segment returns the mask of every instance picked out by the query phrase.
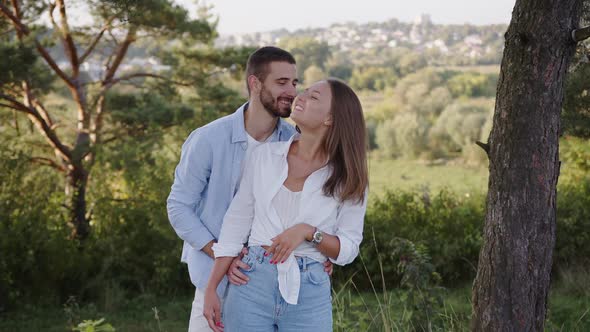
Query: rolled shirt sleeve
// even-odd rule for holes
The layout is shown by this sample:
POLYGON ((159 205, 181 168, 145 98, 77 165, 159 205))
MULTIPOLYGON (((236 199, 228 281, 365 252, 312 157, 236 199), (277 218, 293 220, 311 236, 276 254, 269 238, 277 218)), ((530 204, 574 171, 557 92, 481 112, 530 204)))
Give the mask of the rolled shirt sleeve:
POLYGON ((182 147, 180 161, 176 168, 174 182, 172 186, 170 194, 167 200, 167 210, 170 223, 178 236, 185 241, 195 249, 200 250, 208 243, 215 238, 203 223, 203 222, 196 213, 196 207, 201 203, 203 190, 207 186, 210 174, 213 155, 211 146, 206 140, 204 134, 203 136, 198 129, 191 133, 185 142, 182 147))
POLYGON ((213 245, 213 250, 216 257, 233 257, 238 256, 248 239, 251 230, 254 217, 255 203, 255 199, 253 193, 253 182, 256 159, 256 154, 252 152, 252 155, 246 160, 238 191, 232 201, 224 217, 220 235, 218 242, 213 245))
POLYGON ((330 258, 330 261, 338 265, 345 265, 350 263, 359 255, 359 247, 363 237, 364 216, 366 211, 368 196, 368 192, 366 189, 364 201, 359 203, 347 201, 342 203, 342 206, 337 215, 337 227, 334 235, 338 237, 340 242, 340 251, 338 257, 335 259, 330 258))

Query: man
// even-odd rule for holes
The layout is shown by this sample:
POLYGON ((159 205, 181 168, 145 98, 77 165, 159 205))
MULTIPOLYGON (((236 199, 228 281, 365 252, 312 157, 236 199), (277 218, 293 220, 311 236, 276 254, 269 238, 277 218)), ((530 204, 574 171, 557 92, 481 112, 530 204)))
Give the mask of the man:
MULTIPOLYGON (((204 292, 214 261, 212 247, 219 235, 224 215, 238 188, 245 160, 255 147, 265 142, 286 141, 295 133, 294 128, 282 119, 290 115, 292 102, 296 94, 297 77, 295 60, 290 53, 275 47, 262 47, 249 56, 246 71, 246 82, 250 99, 234 113, 219 119, 192 132, 183 145, 180 161, 175 172, 175 178, 167 203, 169 220, 176 233, 184 242, 181 261, 188 264, 190 278, 196 289, 189 324, 189 331, 210 331, 208 324, 202 313, 203 309, 204 292)), ((239 271, 237 267, 248 268, 239 258, 233 262, 228 274, 229 281, 237 285, 247 283, 247 277, 239 271)), ((218 292, 222 298, 224 291, 225 283, 221 283, 218 292)), ((331 264, 325 268, 331 274, 331 264)))

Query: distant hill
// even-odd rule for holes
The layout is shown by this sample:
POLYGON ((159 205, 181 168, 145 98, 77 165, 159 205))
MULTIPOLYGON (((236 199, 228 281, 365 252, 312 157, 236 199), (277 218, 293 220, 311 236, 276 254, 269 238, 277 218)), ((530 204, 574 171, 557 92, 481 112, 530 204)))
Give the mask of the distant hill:
POLYGON ((403 22, 393 19, 383 22, 361 24, 353 23, 338 23, 326 28, 309 28, 296 30, 292 32, 285 29, 263 32, 234 35, 221 35, 216 42, 217 47, 234 46, 251 46, 276 45, 289 38, 312 38, 319 42, 329 44, 332 54, 348 55, 350 62, 355 63, 365 55, 371 57, 398 48, 408 49, 414 52, 425 54, 430 65, 476 65, 499 64, 501 59, 504 42, 503 36, 508 25, 474 25, 470 24, 456 25, 446 25, 433 23, 429 15, 422 15, 413 22, 403 22))

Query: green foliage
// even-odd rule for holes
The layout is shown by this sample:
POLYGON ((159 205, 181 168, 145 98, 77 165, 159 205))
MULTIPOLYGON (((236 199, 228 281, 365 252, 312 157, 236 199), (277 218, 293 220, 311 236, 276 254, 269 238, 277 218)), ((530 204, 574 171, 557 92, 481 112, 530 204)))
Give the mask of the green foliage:
POLYGON ((387 120, 376 129, 376 141, 378 146, 388 157, 403 156, 409 158, 415 158, 425 149, 427 142, 426 140, 429 127, 428 122, 420 116, 414 113, 405 112, 397 115, 391 120, 387 120))
MULTIPOLYGON (((400 283, 394 294, 388 289, 389 285, 384 283, 379 284, 377 279, 370 275, 362 255, 360 259, 367 279, 371 287, 372 296, 367 302, 355 281, 356 277, 352 275, 333 297, 334 331, 364 330, 407 331, 426 331, 437 318, 438 312, 442 307, 443 300, 442 295, 443 288, 439 287, 440 277, 435 271, 428 255, 423 247, 414 245, 411 241, 396 237, 391 240, 395 247, 394 254, 399 261, 396 270, 401 277, 400 283), (361 292, 360 296, 352 296, 351 290, 353 286, 357 292, 361 292)), ((375 250, 381 277, 385 274, 382 257, 376 245, 375 250)))
POLYGON ((398 144, 396 140, 396 131, 397 127, 393 120, 387 120, 379 125, 375 125, 375 142, 379 149, 381 153, 388 157, 396 157, 401 156, 402 152, 398 147, 398 144))
POLYGON ((40 92, 46 92, 52 82, 54 77, 41 61, 36 52, 30 38, 24 39, 23 43, 0 38, 0 71, 3 75, 0 75, 0 93, 4 88, 13 84, 17 84, 24 80, 35 82, 34 89, 40 92))
POLYGON ((557 235, 554 258, 554 267, 561 267, 574 266, 580 264, 586 265, 590 256, 590 250, 587 245, 590 240, 590 234, 588 231, 590 228, 590 179, 587 175, 586 178, 579 179, 574 183, 563 184, 558 187, 557 204, 557 216, 558 220, 557 235))
MULTIPOLYGON (((170 294, 179 291, 190 292, 191 287, 186 274, 186 269, 178 260, 182 243, 169 225, 164 203, 169 191, 162 188, 170 188, 175 159, 169 159, 164 150, 151 148, 118 151, 119 146, 115 146, 113 151, 104 151, 91 181, 97 184, 89 193, 91 220, 94 231, 82 245, 68 238, 70 231, 63 221, 66 213, 62 207, 64 197, 61 191, 60 179, 49 172, 36 169, 23 154, 12 153, 5 147, 1 149, 0 168, 0 251, 12 254, 0 256, 0 308, 11 308, 17 305, 17 299, 29 302, 52 304, 62 303, 69 295, 74 295, 85 301, 92 300, 115 306, 119 301, 109 295, 114 289, 124 296, 142 293, 147 291, 170 294)), ((127 148, 134 146, 126 143, 127 148)), ((182 142, 173 142, 175 146, 182 142)))
POLYGON ((548 302, 548 309, 546 325, 547 330, 552 331, 586 331, 590 329, 590 318, 588 315, 590 304, 590 295, 588 286, 590 283, 590 272, 586 264, 574 264, 560 267, 554 274, 556 277, 552 279, 552 288, 551 286, 548 302))
POLYGON ((369 150, 373 150, 377 148, 378 147, 376 139, 376 134, 378 123, 379 122, 375 119, 370 117, 366 117, 365 120, 367 130, 369 150))
MULTIPOLYGON (((87 0, 83 1, 71 0, 62 2, 68 11, 77 5, 87 5, 95 19, 85 25, 68 23, 60 13, 54 13, 54 27, 50 29, 31 25, 42 15, 47 16, 51 7, 46 3, 35 5, 29 1, 15 1, 23 10, 23 23, 28 27, 19 33, 7 29, 0 37, 0 71, 8 73, 0 78, 0 103, 3 112, 11 107, 23 111, 14 113, 26 120, 25 107, 35 108, 33 112, 44 124, 29 127, 37 131, 34 142, 30 137, 23 135, 19 120, 14 120, 11 127, 1 125, 0 130, 14 137, 20 144, 36 147, 25 151, 59 170, 62 180, 73 174, 87 174, 91 182, 79 181, 81 188, 93 192, 93 174, 98 168, 93 162, 104 157, 97 155, 110 149, 102 145, 111 144, 118 148, 111 163, 121 165, 120 159, 130 160, 140 152, 156 147, 168 128, 199 125, 239 106, 237 93, 223 86, 222 82, 241 74, 248 55, 246 49, 232 48, 221 50, 214 48, 215 27, 207 8, 200 6, 198 19, 192 19, 185 8, 170 0, 111 0, 107 1, 87 0), (65 157, 55 156, 54 146, 62 146, 65 157), (132 63, 148 63, 141 67, 132 63)), ((83 210, 97 202, 71 199, 65 203, 79 234, 79 238, 86 238, 88 220, 83 216, 74 216, 73 211, 83 210)), ((65 180, 62 186, 69 187, 65 180)))
POLYGON ((590 140, 571 136, 566 136, 560 140, 560 158, 565 167, 571 170, 569 175, 574 177, 570 180, 573 180, 576 182, 590 173, 590 140))
POLYGON ((372 103, 366 118, 374 120, 375 141, 382 156, 391 157, 417 158, 431 160, 443 158, 450 159, 460 157, 470 165, 483 165, 487 163, 487 156, 474 144, 478 140, 487 141, 492 123, 493 99, 479 96, 491 96, 495 93, 496 75, 471 72, 462 72, 454 70, 438 70, 432 67, 427 67, 400 78, 395 87, 380 94, 369 94, 366 99, 371 100, 372 96, 380 96, 380 101, 372 103))
POLYGON ((564 102, 562 114, 562 130, 565 134, 575 136, 586 138, 590 138, 590 80, 587 78, 590 77, 590 63, 584 62, 578 65, 573 72, 570 72, 566 80, 566 84, 564 102))
POLYGON ((393 253, 394 256, 399 256, 399 262, 397 268, 398 272, 401 276, 400 286, 403 291, 401 298, 402 303, 409 309, 409 314, 404 316, 405 323, 413 327, 413 330, 420 331, 426 331, 438 312, 442 306, 442 288, 437 287, 441 280, 439 275, 435 270, 427 251, 426 247, 422 245, 417 246, 409 240, 395 237, 392 241, 393 253))
POLYGON ((323 70, 317 66, 315 65, 310 65, 305 71, 303 77, 303 83, 308 86, 313 83, 327 78, 327 77, 323 70))
POLYGON ((394 87, 398 77, 392 68, 384 67, 369 66, 365 67, 358 67, 353 69, 350 79, 350 84, 353 89, 366 89, 376 91, 381 91, 388 87, 394 87))
POLYGON ((354 65, 353 65, 351 60, 348 56, 348 54, 344 54, 340 52, 341 53, 332 53, 330 57, 326 60, 326 69, 330 77, 336 77, 342 80, 347 81, 350 79, 354 65))
POLYGON ((89 0, 88 3, 96 16, 106 20, 114 15, 120 20, 149 31, 157 32, 161 35, 176 36, 185 34, 197 40, 206 42, 216 35, 212 26, 207 20, 202 18, 195 20, 190 19, 186 8, 176 4, 172 1, 166 0, 109 0, 103 1, 89 0))
POLYGON ((487 120, 491 118, 492 100, 468 100, 466 101, 458 100, 446 107, 437 119, 434 125, 429 132, 429 146, 431 150, 436 151, 436 154, 442 156, 452 156, 462 151, 467 151, 467 146, 474 146, 475 142, 483 135, 483 128, 487 120))
POLYGON ((455 98, 460 97, 494 97, 496 93, 497 75, 479 73, 475 72, 463 72, 465 73, 460 73, 450 78, 447 83, 447 86, 449 90, 455 98))
MULTIPOLYGON (((483 197, 478 196, 462 198, 444 190, 434 196, 427 192, 393 192, 389 191, 381 198, 376 199, 367 211, 364 234, 366 239, 361 249, 361 254, 368 270, 368 275, 375 284, 385 283, 388 288, 401 287, 403 274, 398 268, 403 260, 400 245, 406 245, 395 238, 407 239, 416 245, 418 261, 425 262, 427 255, 431 257, 432 269, 426 265, 422 266, 421 271, 431 271, 422 276, 429 282, 434 282, 439 278, 430 273, 434 271, 439 273, 445 285, 451 285, 474 278, 481 241, 481 234, 483 227, 484 211, 483 197)), ((368 289, 370 283, 366 276, 357 273, 354 280, 360 289, 368 289)), ((357 260, 350 266, 344 267, 348 271, 362 271, 361 261, 357 260)), ((415 277, 413 282, 420 282, 415 277)))
POLYGON ((351 77, 353 71, 351 67, 346 65, 335 65, 337 66, 330 67, 329 70, 329 76, 331 77, 335 77, 348 82, 351 77))
POLYGON ((98 320, 85 320, 77 325, 72 331, 85 332, 112 332, 116 331, 111 324, 105 322, 105 318, 102 318, 98 320))
POLYGON ((444 85, 444 76, 431 68, 426 68, 415 73, 406 76, 398 82, 394 90, 394 98, 393 102, 399 105, 402 111, 414 113, 418 114, 426 119, 431 124, 445 107, 451 102, 452 97, 447 89, 444 85))
POLYGON ((64 211, 61 207, 63 197, 58 186, 59 180, 51 174, 31 167, 28 157, 22 153, 11 151, 2 144, 0 150, 0 252, 9 254, 0 254, 0 308, 8 308, 14 304, 16 299, 34 296, 52 298, 56 291, 69 290, 68 283, 76 277, 72 257, 76 255, 77 248, 74 242, 66 240, 69 231, 61 220, 64 211))
POLYGON ((411 52, 404 55, 399 59, 398 66, 400 75, 403 76, 413 73, 427 66, 427 62, 423 54, 411 52))
POLYGON ((282 38, 279 43, 278 46, 290 52, 295 57, 297 64, 298 76, 302 77, 305 72, 310 66, 314 65, 325 71, 326 67, 326 63, 332 54, 329 45, 324 42, 320 42, 311 37, 298 37, 296 38, 282 38))
POLYGON ((0 58, 3 59, 0 63, 0 72, 4 73, 0 77, 0 85, 25 79, 30 76, 30 71, 37 60, 37 58, 33 48, 17 43, 0 43, 0 58))
POLYGON ((195 89, 199 95, 201 89, 205 88, 209 85, 217 87, 220 83, 215 80, 211 80, 211 71, 216 71, 216 75, 212 76, 217 78, 220 73, 227 74, 228 77, 221 75, 221 79, 227 79, 242 80, 245 70, 247 60, 250 53, 255 49, 251 47, 234 48, 230 47, 222 49, 205 48, 200 45, 190 38, 185 38, 174 42, 167 48, 158 49, 157 54, 161 57, 163 64, 170 66, 175 77, 185 82, 193 82, 194 84, 187 90, 195 89))
POLYGON ((114 123, 120 125, 125 128, 127 133, 134 136, 151 128, 165 128, 179 124, 189 119, 193 116, 193 109, 187 106, 172 102, 158 94, 145 92, 140 94, 121 94, 113 93, 108 96, 107 108, 111 110, 111 118, 114 123))

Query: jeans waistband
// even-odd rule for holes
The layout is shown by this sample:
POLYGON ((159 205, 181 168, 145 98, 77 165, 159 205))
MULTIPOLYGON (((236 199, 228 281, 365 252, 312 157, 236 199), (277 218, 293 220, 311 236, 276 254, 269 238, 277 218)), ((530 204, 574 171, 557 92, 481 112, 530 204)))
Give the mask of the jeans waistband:
MULTIPOLYGON (((263 256, 266 250, 260 246, 252 246, 248 248, 248 254, 255 258, 259 263, 269 263, 272 257, 273 256, 263 256)), ((321 263, 308 257, 294 256, 299 266, 300 270, 305 270, 311 265, 315 264, 319 264, 321 263)))

